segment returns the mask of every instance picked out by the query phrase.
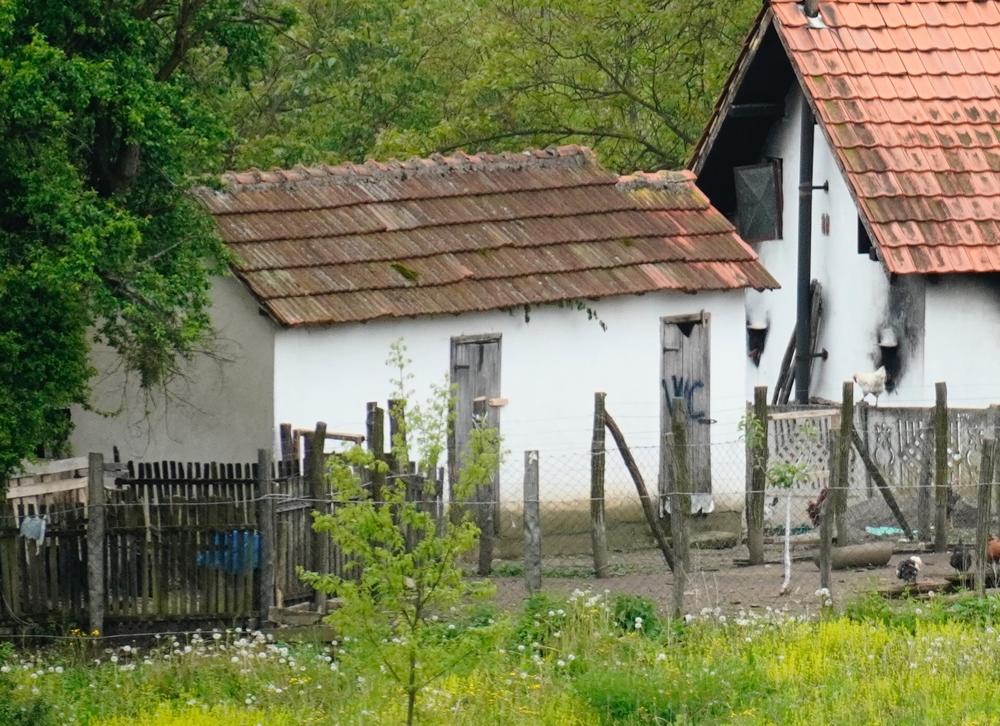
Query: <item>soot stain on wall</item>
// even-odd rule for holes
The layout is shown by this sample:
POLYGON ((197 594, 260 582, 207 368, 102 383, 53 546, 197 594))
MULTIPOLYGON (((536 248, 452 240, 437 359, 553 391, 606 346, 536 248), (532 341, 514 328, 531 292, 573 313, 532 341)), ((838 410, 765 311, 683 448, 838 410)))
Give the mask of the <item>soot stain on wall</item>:
POLYGON ((921 276, 891 276, 886 304, 886 311, 879 329, 875 331, 872 359, 876 367, 885 366, 887 374, 886 388, 890 391, 894 390, 905 375, 908 365, 922 348, 925 323, 925 279, 921 276))

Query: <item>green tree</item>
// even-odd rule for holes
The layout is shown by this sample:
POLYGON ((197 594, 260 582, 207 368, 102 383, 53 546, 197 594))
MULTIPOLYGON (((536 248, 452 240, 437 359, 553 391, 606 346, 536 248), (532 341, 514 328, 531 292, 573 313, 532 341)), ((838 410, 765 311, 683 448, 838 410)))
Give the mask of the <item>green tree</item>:
POLYGON ((622 0, 611 3, 600 0, 501 0, 484 4, 488 9, 481 23, 489 51, 480 70, 464 84, 467 114, 451 121, 438 143, 439 148, 494 146, 512 147, 572 142, 591 144, 606 164, 621 171, 675 167, 684 163, 704 124, 759 3, 751 0, 622 0))
POLYGON ((270 0, 0 0, 0 257, 0 476, 40 446, 54 447, 65 437, 69 424, 62 411, 71 404, 86 404, 89 378, 88 349, 94 339, 118 349, 125 367, 147 388, 166 382, 178 369, 178 361, 196 354, 209 326, 206 310, 209 274, 220 269, 226 259, 209 220, 188 194, 195 173, 218 171, 227 127, 201 102, 264 61, 275 34, 291 22, 289 13, 270 0), (207 80, 195 71, 206 66, 224 70, 207 80))
MULTIPOLYGON (((361 160, 384 151, 382 139, 385 134, 411 133, 419 137, 442 121, 448 95, 454 88, 455 54, 462 43, 462 32, 472 15, 469 0, 335 0, 295 0, 299 22, 282 37, 272 62, 226 101, 237 131, 229 158, 233 166, 289 166, 302 162, 361 160)), ((421 142, 407 143, 402 154, 424 150, 421 142)))
MULTIPOLYGON (((465 579, 460 559, 475 547, 480 532, 467 513, 452 518, 440 512, 435 518, 425 505, 434 500, 435 473, 444 448, 453 402, 448 386, 433 387, 430 399, 422 405, 414 405, 403 342, 394 345, 388 362, 395 372, 393 399, 405 402, 390 412, 400 430, 393 440, 391 457, 396 463, 395 471, 408 472, 411 459, 416 459, 422 502, 407 496, 407 483, 413 476, 389 476, 380 501, 373 501, 358 474, 361 470, 387 472, 387 464, 359 446, 328 460, 329 475, 338 505, 333 514, 314 514, 316 530, 328 533, 360 575, 358 579, 322 573, 302 573, 304 580, 320 591, 340 597, 342 604, 329 618, 343 635, 361 641, 366 651, 375 655, 379 665, 399 686, 406 700, 407 724, 413 724, 420 692, 429 684, 475 654, 481 644, 458 637, 441 622, 453 609, 467 603, 468 597, 487 593, 488 583, 465 579)), ((490 481, 499 464, 500 444, 497 429, 475 428, 452 492, 460 501, 490 481)))
POLYGON ((263 165, 418 155, 461 148, 471 152, 575 142, 593 146, 605 164, 620 171, 674 167, 683 164, 711 110, 760 0, 423 0, 296 0, 305 21, 282 42, 273 66, 256 81, 233 109, 244 137, 235 150, 237 160, 263 165))

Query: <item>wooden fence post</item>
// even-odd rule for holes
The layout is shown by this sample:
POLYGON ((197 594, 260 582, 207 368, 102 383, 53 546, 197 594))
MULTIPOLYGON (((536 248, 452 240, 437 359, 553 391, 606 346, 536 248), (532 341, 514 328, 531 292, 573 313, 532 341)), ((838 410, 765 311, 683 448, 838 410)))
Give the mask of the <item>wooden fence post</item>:
POLYGON ((605 424, 616 444, 624 464, 630 475, 636 488, 649 527, 665 559, 667 566, 673 571, 675 567, 674 553, 668 541, 668 536, 664 529, 664 525, 650 497, 641 473, 621 430, 611 415, 605 409, 605 424))
POLYGON ((389 399, 387 403, 389 416, 389 442, 390 470, 392 474, 405 474, 408 469, 409 457, 405 416, 406 403, 405 399, 389 399))
POLYGON ((594 394, 594 410, 591 457, 591 477, 590 496, 592 552, 595 576, 601 579, 608 576, 608 557, 605 514, 605 393, 598 392, 594 394))
POLYGON ((275 604, 275 545, 274 484, 272 476, 272 454, 270 449, 262 448, 258 450, 256 485, 257 504, 256 508, 257 522, 257 529, 260 539, 259 602, 259 617, 262 624, 268 621, 270 608, 275 604))
MULTIPOLYGON (((380 408, 376 402, 367 402, 366 431, 367 446, 377 461, 384 461, 385 456, 384 425, 385 421, 384 410, 380 408)), ((373 471, 371 475, 371 497, 374 502, 382 502, 386 481, 385 472, 373 471)))
MULTIPOLYGON (((820 577, 820 587, 829 590, 831 585, 831 559, 833 524, 831 520, 835 519, 834 496, 827 496, 821 504, 820 513, 820 546, 819 555, 820 577)), ((839 479, 840 455, 840 432, 836 430, 830 430, 830 480, 833 486, 839 479)))
POLYGON ((688 462, 686 427, 687 412, 684 400, 676 397, 672 402, 672 419, 670 448, 672 472, 672 486, 670 491, 671 513, 670 517, 675 563, 673 574, 672 613, 674 617, 682 617, 684 608, 684 595, 687 574, 690 569, 690 557, 688 535, 688 516, 690 512, 691 490, 688 462))
MULTIPOLYGON (((492 482, 478 487, 475 494, 477 502, 477 522, 480 528, 479 559, 477 572, 481 576, 486 576, 491 573, 494 548, 494 527, 493 502, 495 498, 492 482)), ((487 421, 487 398, 478 396, 473 402, 473 417, 474 425, 478 427, 485 426, 487 421)))
POLYGON ((764 560, 763 536, 766 475, 768 463, 768 439, 767 386, 757 386, 754 390, 754 402, 752 412, 754 423, 760 425, 758 438, 756 429, 751 435, 749 429, 745 432, 748 445, 747 455, 750 463, 750 475, 746 500, 747 538, 749 561, 751 565, 763 564, 764 560))
POLYGON ((524 455, 523 521, 525 578, 527 590, 531 595, 541 590, 541 534, 539 476, 539 456, 537 450, 528 450, 524 455))
POLYGON ((290 460, 296 458, 293 439, 292 426, 290 423, 281 423, 279 427, 280 455, 282 460, 290 460))
MULTIPOLYGON (((995 444, 993 463, 994 472, 992 480, 993 484, 991 488, 993 495, 991 510, 991 514, 995 520, 996 527, 994 530, 1000 537, 1000 483, 997 482, 1000 480, 1000 444, 995 444)), ((996 405, 992 405, 989 409, 989 420, 987 426, 987 430, 992 429, 992 437, 995 442, 1000 442, 1000 406, 996 405)))
POLYGON ((983 437, 982 444, 979 483, 977 495, 977 507, 975 553, 975 586, 977 594, 981 597, 985 597, 985 586, 986 564, 989 558, 988 551, 989 529, 995 443, 995 439, 983 437))
POLYGON ((105 547, 106 503, 104 485, 104 462, 103 455, 99 453, 90 453, 88 459, 88 499, 87 546, 88 602, 89 632, 104 635, 105 593, 105 572, 104 561, 105 547))
POLYGON ((934 419, 935 443, 935 527, 934 550, 938 552, 946 552, 948 544, 948 519, 947 512, 949 488, 948 469, 949 418, 946 383, 939 382, 935 384, 936 400, 934 419))
POLYGON ((854 428, 854 398, 855 394, 853 381, 844 381, 842 388, 842 402, 840 414, 840 429, 837 437, 838 448, 831 450, 831 455, 837 459, 835 468, 836 478, 831 480, 836 528, 836 535, 838 546, 843 546, 849 544, 850 537, 846 519, 846 514, 850 480, 850 453, 852 442, 852 432, 854 428))
MULTIPOLYGON (((327 502, 330 493, 325 474, 325 458, 324 454, 327 426, 325 422, 317 422, 308 447, 308 475, 310 483, 310 496, 313 500, 313 509, 325 514, 330 511, 327 502)), ((326 575, 329 571, 328 555, 329 535, 313 529, 311 537, 311 571, 326 575)), ((314 605, 317 612, 326 613, 327 595, 319 591, 314 591, 314 605)))

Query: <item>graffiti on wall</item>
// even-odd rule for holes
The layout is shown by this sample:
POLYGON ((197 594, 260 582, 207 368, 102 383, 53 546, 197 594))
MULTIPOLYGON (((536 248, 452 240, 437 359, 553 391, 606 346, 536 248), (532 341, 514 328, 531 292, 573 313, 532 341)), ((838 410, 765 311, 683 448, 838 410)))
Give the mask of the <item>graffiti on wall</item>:
POLYGON ((666 379, 661 379, 661 384, 668 412, 672 417, 673 413, 673 399, 684 399, 688 419, 696 421, 700 421, 706 418, 706 412, 695 405, 695 393, 700 389, 705 389, 704 382, 698 379, 692 380, 686 379, 682 376, 671 375, 669 383, 666 379))

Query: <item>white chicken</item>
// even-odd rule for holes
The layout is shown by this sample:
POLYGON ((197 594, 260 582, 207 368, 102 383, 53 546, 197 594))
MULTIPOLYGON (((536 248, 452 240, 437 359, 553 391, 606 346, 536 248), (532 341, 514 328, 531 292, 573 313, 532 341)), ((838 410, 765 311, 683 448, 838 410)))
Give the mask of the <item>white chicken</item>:
POLYGON ((885 366, 880 366, 876 371, 867 373, 856 373, 853 377, 854 382, 860 387, 863 393, 862 401, 866 399, 868 395, 873 395, 875 399, 875 405, 878 406, 878 399, 881 394, 885 392, 887 375, 885 366))

